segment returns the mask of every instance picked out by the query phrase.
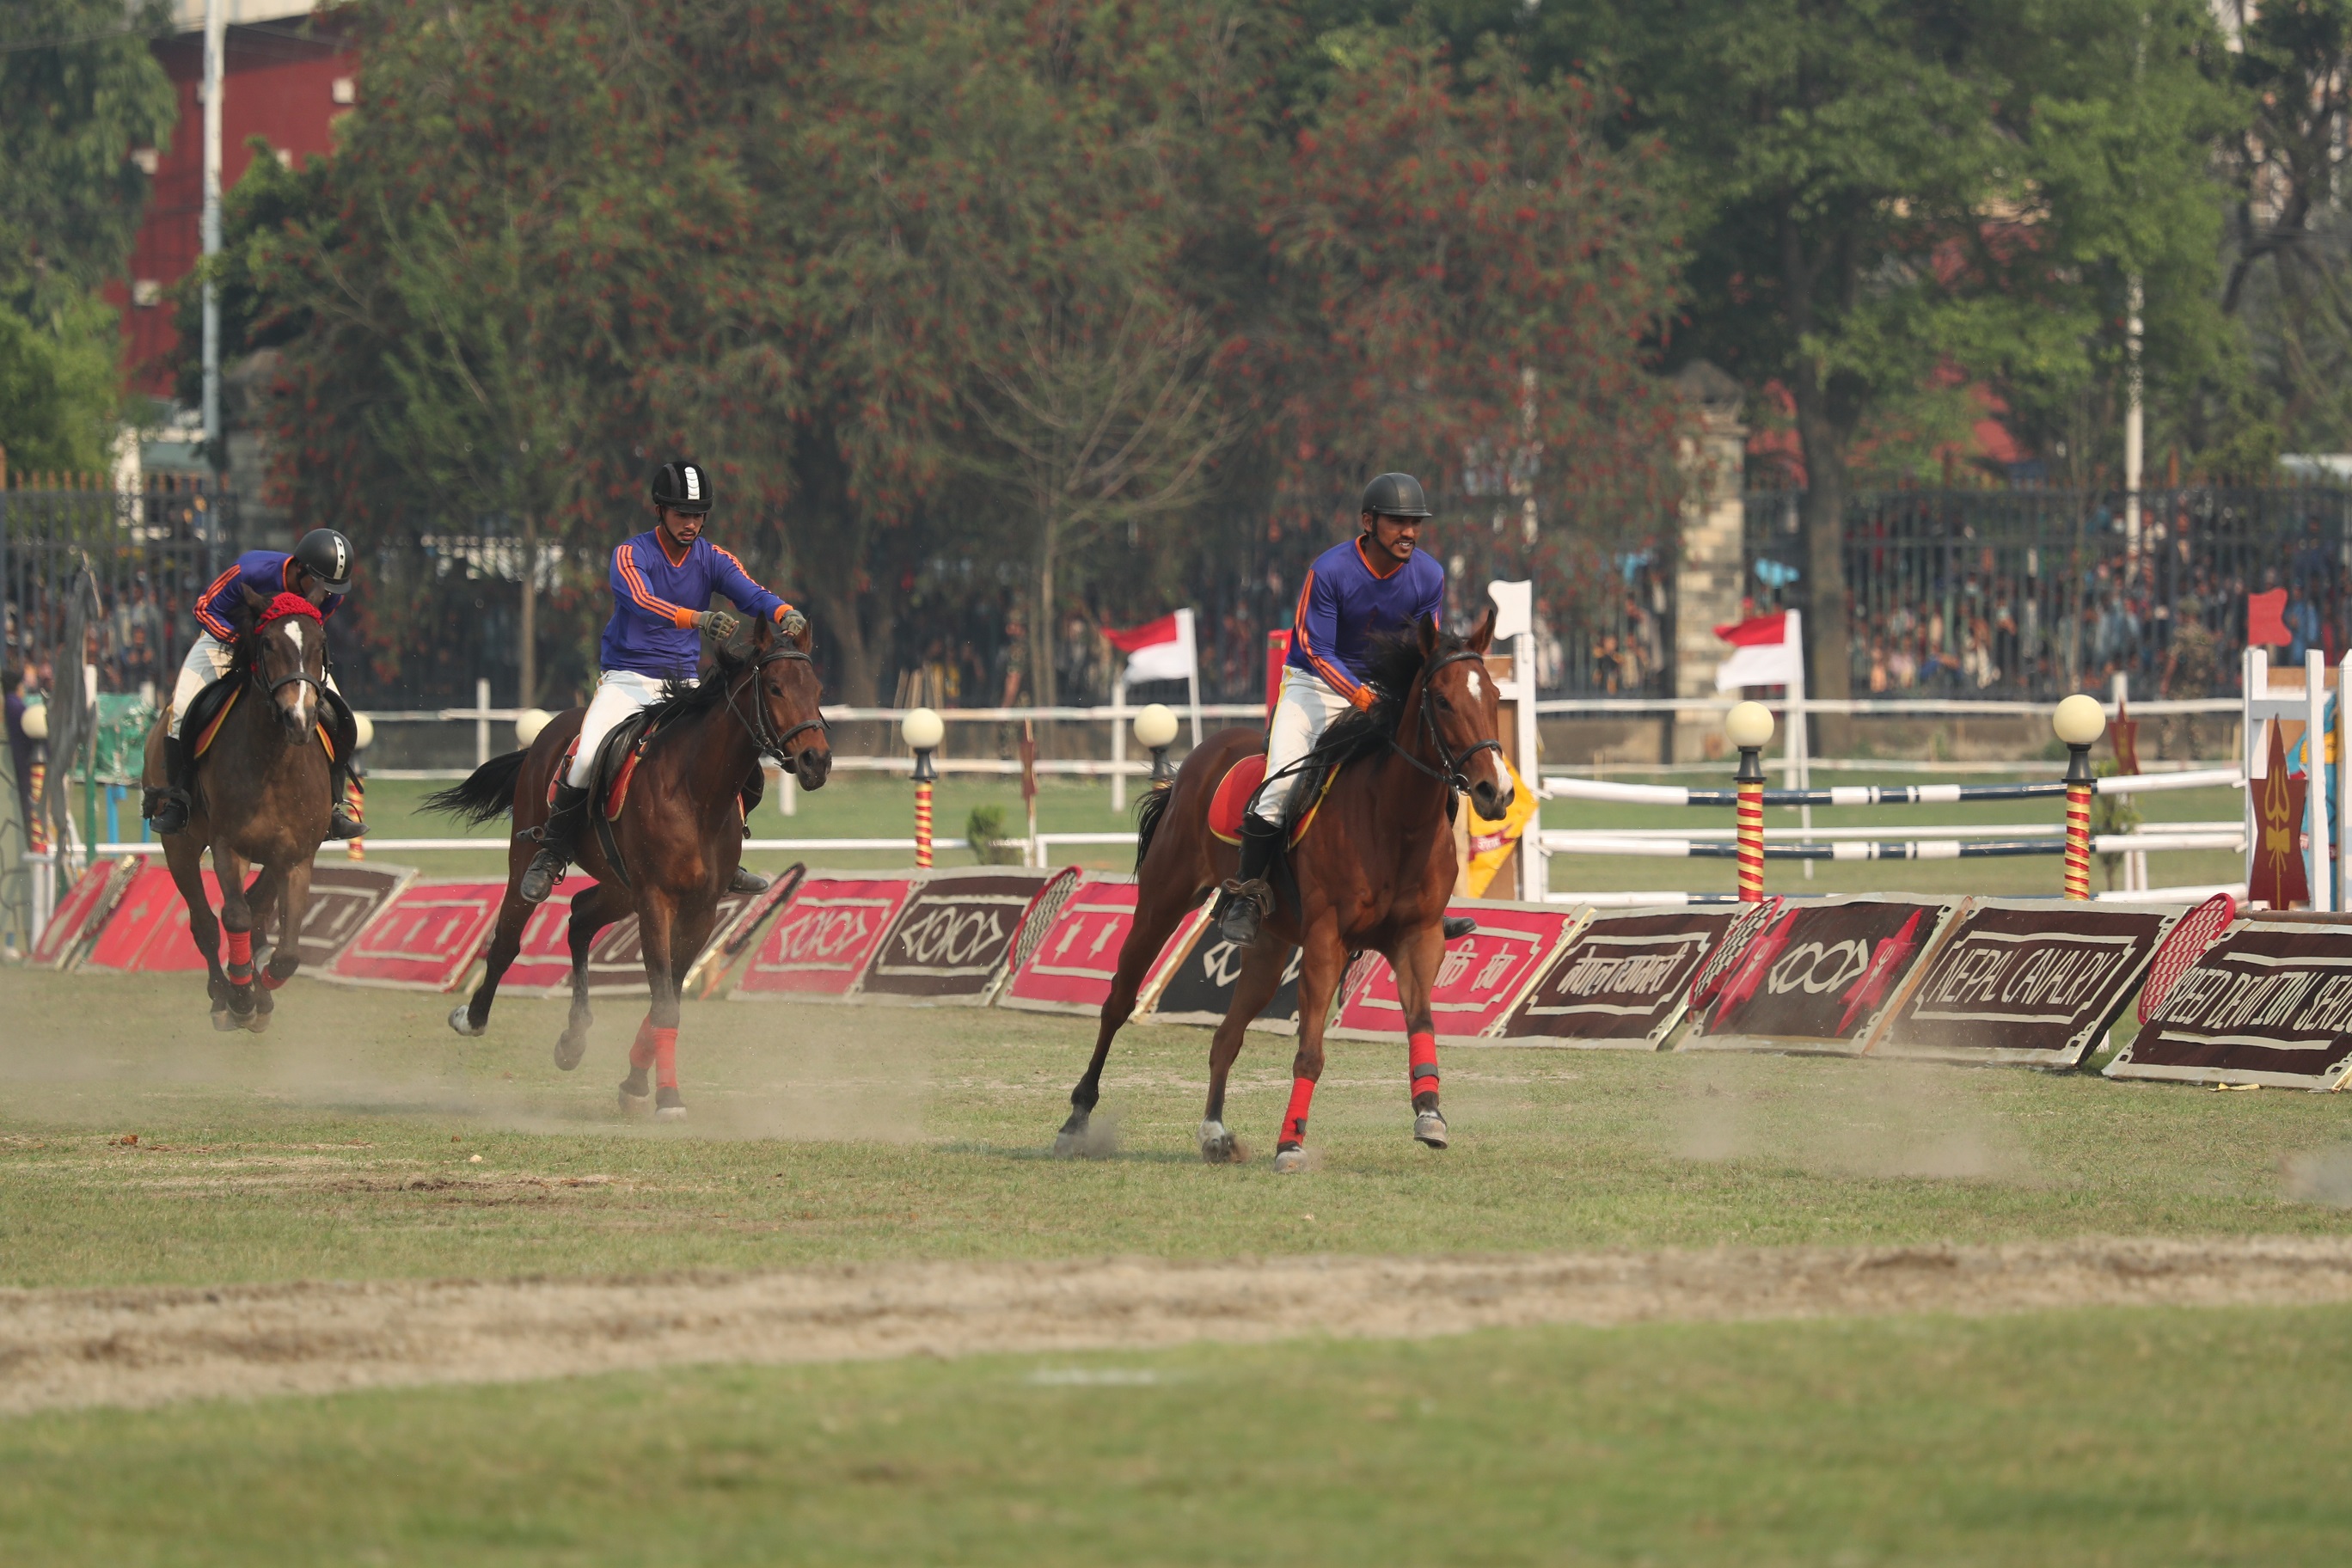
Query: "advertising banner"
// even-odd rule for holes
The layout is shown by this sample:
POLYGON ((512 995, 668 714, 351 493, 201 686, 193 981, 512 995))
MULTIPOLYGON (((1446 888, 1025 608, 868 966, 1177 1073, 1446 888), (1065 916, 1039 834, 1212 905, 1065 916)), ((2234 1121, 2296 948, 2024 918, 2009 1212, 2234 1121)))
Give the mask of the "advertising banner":
POLYGON ((1733 1049, 1859 1054, 1909 975, 1958 908, 1958 900, 1855 898, 1792 903, 1741 953, 1705 1013, 1680 1038, 1678 1049, 1733 1049))
MULTIPOLYGON (((1475 916, 1479 925, 1474 932, 1447 944, 1433 983, 1431 1010, 1439 1040, 1464 1043, 1489 1036, 1559 951, 1582 918, 1568 907, 1456 900, 1447 912, 1475 916)), ((1367 953, 1349 977, 1332 1033, 1344 1037, 1402 1039, 1408 1031, 1394 974, 1385 956, 1367 953)))
POLYGON ((1083 881, 1045 930, 1030 958, 1014 972, 997 999, 1001 1007, 1096 1015, 1108 998, 1115 976, 1120 951, 1131 929, 1136 910, 1137 887, 1132 876, 1097 874, 1083 881))
POLYGON ((324 972, 324 978, 357 985, 446 992, 459 987, 493 925, 506 889, 505 881, 452 880, 413 880, 385 902, 324 972))
POLYGON ((1966 906, 1934 952, 1914 968, 1914 978, 1868 1047, 1873 1055, 2073 1068, 2096 1049, 2139 985, 2158 947, 2183 912, 2179 908, 2060 901, 1979 900, 1966 906))
POLYGON ((58 903, 31 950, 28 961, 33 966, 69 971, 80 963, 135 880, 143 862, 139 858, 126 857, 117 859, 94 859, 58 903))
POLYGON ((803 879, 763 940, 759 941, 729 997, 733 1000, 754 1000, 778 996, 841 1000, 849 995, 919 881, 914 875, 881 876, 818 872, 803 879))
POLYGON ((2326 1089, 2339 1089, 2352 1072, 2352 917, 2257 915, 2241 919, 2174 984, 2158 1011, 2105 1070, 2109 1077, 2326 1089))
POLYGON ((1698 968, 1738 916, 1734 910, 1677 908, 1599 912, 1570 941, 1502 1021, 1497 1037, 1526 1044, 1554 1044, 1576 1047, 1655 1050, 1664 1046, 1686 1014, 1691 983, 1698 968))
POLYGON ((1074 874, 999 868, 938 872, 917 887, 880 944, 856 988, 861 998, 925 1005, 985 1005, 1008 969, 1026 913, 1051 882, 1074 874))

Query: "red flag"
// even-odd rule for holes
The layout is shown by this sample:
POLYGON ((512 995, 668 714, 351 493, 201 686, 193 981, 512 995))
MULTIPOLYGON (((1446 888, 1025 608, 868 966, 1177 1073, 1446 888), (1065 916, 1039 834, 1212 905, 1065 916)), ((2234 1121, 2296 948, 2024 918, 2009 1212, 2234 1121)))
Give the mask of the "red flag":
POLYGON ((2284 610, 2289 592, 2282 587, 2264 593, 2250 594, 2247 600, 2248 609, 2246 640, 2249 646, 2279 645, 2291 643, 2293 638, 2284 621, 2284 610))

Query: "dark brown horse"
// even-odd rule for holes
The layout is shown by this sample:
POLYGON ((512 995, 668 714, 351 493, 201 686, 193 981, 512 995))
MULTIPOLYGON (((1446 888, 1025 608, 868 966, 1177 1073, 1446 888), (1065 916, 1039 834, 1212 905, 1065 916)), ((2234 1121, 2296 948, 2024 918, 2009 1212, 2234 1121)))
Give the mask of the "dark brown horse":
MULTIPOLYGON (((787 637, 764 620, 754 620, 746 648, 721 652, 717 668, 698 687, 675 689, 650 711, 653 727, 614 830, 621 865, 614 867, 593 828, 578 834, 576 868, 597 884, 572 899, 568 932, 573 989, 569 1020, 553 1051, 558 1068, 569 1071, 580 1064, 590 1023, 586 967, 590 945, 602 928, 633 910, 637 916, 652 1004, 631 1050, 629 1077, 620 1087, 624 1111, 643 1111, 655 1102, 647 1069, 657 1075, 661 1116, 684 1116, 675 1068, 680 982, 711 933, 718 904, 739 866, 743 835, 740 792, 763 756, 793 769, 803 787, 819 789, 828 777, 831 760, 807 630, 787 637)), ((480 985, 448 1020, 461 1036, 483 1034, 502 975, 516 957, 531 907, 520 900, 518 884, 538 848, 536 833, 549 814, 550 780, 564 761, 586 710, 574 708, 550 721, 528 749, 494 758, 457 785, 427 798, 427 805, 479 823, 511 810, 516 829, 509 849, 509 879, 480 985)))
MULTIPOLYGON (((1199 1137, 1202 1157, 1214 1164, 1244 1157, 1223 1120, 1226 1083, 1247 1025, 1276 994, 1293 951, 1299 948, 1299 1037, 1291 1100, 1277 1140, 1276 1170, 1303 1169, 1307 1109, 1324 1064, 1323 1037, 1331 1000, 1354 951, 1380 952, 1392 964, 1406 1019, 1414 1136, 1433 1148, 1445 1147, 1430 997, 1444 948, 1442 920, 1457 876, 1450 816, 1454 791, 1467 792, 1484 816, 1500 818, 1514 792, 1496 736, 1499 697, 1483 665, 1494 627, 1491 609, 1466 640, 1425 628, 1420 637, 1376 646, 1370 683, 1397 695, 1334 722, 1316 746, 1316 762, 1339 769, 1306 836, 1288 857, 1295 887, 1283 889, 1257 942, 1245 953, 1232 1003, 1212 1042, 1208 1094, 1199 1137)), ((1238 852, 1209 831, 1207 808, 1226 770, 1265 743, 1258 731, 1234 728, 1215 734, 1190 755, 1171 785, 1145 798, 1139 821, 1137 910, 1101 1018, 1093 1059, 1071 1095, 1073 1111, 1055 1142, 1057 1153, 1082 1152, 1111 1040, 1131 1014, 1144 974, 1185 915, 1237 868, 1238 852)))
MULTIPOLYGON (((269 1026, 273 993, 299 968, 296 940, 307 905, 314 855, 329 833, 335 799, 332 747, 349 741, 324 694, 326 633, 316 613, 269 614, 273 603, 246 589, 233 665, 226 680, 234 695, 194 770, 194 799, 186 828, 162 839, 168 867, 186 905, 190 932, 206 964, 215 1027, 261 1032, 269 1026), (272 911, 278 916, 278 943, 257 980, 255 943, 272 911), (202 862, 209 848, 223 905, 216 918, 203 887, 202 862)), ((151 790, 165 784, 165 714, 150 731, 142 774, 151 790)), ((201 737, 184 724, 183 736, 192 749, 201 737)))

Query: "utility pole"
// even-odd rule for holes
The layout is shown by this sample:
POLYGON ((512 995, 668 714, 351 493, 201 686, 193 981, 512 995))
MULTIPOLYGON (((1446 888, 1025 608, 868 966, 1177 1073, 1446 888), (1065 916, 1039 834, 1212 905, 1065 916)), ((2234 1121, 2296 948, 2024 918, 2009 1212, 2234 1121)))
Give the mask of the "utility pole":
POLYGON ((226 467, 223 445, 220 387, 220 328, 217 296, 210 267, 222 247, 221 185, 226 18, 223 0, 206 0, 205 14, 203 183, 202 186, 201 249, 206 270, 202 288, 202 417, 205 441, 216 472, 226 467))

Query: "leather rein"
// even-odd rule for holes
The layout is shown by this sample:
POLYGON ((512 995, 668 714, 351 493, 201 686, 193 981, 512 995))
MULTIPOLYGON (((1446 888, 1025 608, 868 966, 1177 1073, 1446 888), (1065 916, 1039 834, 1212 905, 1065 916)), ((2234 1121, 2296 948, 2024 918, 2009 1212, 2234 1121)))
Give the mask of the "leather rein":
MULTIPOLYGON (((793 761, 782 748, 802 732, 812 729, 829 735, 829 724, 820 711, 815 718, 797 723, 779 733, 769 717, 764 702, 755 698, 748 717, 737 704, 738 685, 730 683, 725 691, 728 709, 753 738, 758 756, 772 759, 780 768, 792 768, 793 761)), ((775 647, 761 655, 748 673, 754 682, 765 667, 781 662, 796 661, 814 666, 811 655, 790 646, 775 647)))
POLYGON ((250 634, 256 640, 247 668, 249 683, 273 703, 277 691, 289 685, 306 684, 311 687, 322 709, 330 705, 322 679, 309 676, 306 671, 299 668, 293 673, 272 681, 267 678, 258 641, 261 631, 278 622, 269 620, 255 626, 250 634))
POLYGON ((1481 655, 1470 649, 1459 649, 1425 665, 1420 676, 1421 692, 1418 705, 1418 729, 1444 764, 1442 768, 1430 764, 1391 736, 1388 742, 1392 751, 1417 770, 1458 794, 1467 794, 1472 786, 1466 776, 1466 765, 1481 752, 1492 748, 1499 757, 1505 755, 1501 742, 1492 738, 1476 741, 1456 754, 1448 752, 1438 731, 1433 708, 1451 708, 1432 688, 1435 674, 1450 665, 1468 661, 1484 662, 1481 655))

